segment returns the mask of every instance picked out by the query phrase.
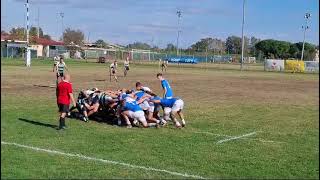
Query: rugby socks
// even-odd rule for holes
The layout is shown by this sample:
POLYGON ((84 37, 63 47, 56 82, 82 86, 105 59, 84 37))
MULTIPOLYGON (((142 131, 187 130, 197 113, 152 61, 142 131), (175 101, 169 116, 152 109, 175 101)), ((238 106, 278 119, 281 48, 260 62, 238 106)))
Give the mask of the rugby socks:
POLYGON ((180 120, 183 122, 181 123, 185 125, 186 124, 184 119, 180 120))
POLYGON ((59 123, 59 128, 63 127, 62 126, 62 118, 60 116, 59 123))
POLYGON ((65 118, 60 117, 59 122, 59 127, 62 128, 60 127, 65 127, 65 118))

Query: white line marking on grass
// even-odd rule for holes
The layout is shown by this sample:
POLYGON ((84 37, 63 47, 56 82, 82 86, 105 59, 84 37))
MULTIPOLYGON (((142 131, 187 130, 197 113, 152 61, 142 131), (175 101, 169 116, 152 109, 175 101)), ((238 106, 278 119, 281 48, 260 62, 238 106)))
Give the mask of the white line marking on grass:
MULTIPOLYGON (((249 140, 253 140, 262 142, 267 143, 284 143, 286 142, 274 141, 270 140, 266 140, 259 138, 253 138, 247 137, 243 137, 243 139, 249 140)), ((192 133, 201 134, 206 134, 216 136, 221 136, 228 137, 230 138, 235 136, 224 135, 222 134, 217 134, 209 132, 203 131, 197 131, 192 133)), ((263 132, 261 131, 256 131, 259 132, 263 132)))
POLYGON ((104 163, 111 164, 120 165, 132 168, 141 169, 149 171, 163 172, 166 173, 179 176, 188 177, 198 179, 206 179, 206 178, 196 175, 191 175, 191 174, 175 172, 166 170, 153 168, 151 167, 147 167, 135 165, 130 164, 116 161, 102 159, 91 157, 86 156, 79 154, 75 154, 67 153, 59 151, 52 150, 39 148, 37 147, 30 146, 14 143, 1 141, 1 144, 7 145, 11 145, 24 148, 31 149, 37 151, 48 152, 46 153, 57 154, 72 157, 77 157, 83 159, 89 160, 102 162, 104 163))
POLYGON ((217 144, 221 144, 221 143, 233 140, 238 139, 245 137, 251 136, 255 134, 256 134, 256 132, 252 132, 252 133, 245 134, 240 136, 230 137, 231 138, 221 140, 217 142, 217 144))
POLYGON ((284 143, 286 142, 274 141, 270 140, 266 140, 258 138, 257 139, 253 138, 243 138, 245 139, 252 140, 256 140, 261 142, 270 143, 284 143))
POLYGON ((217 136, 231 137, 233 136, 231 136, 225 135, 212 133, 208 132, 200 131, 195 132, 193 133, 201 134, 205 134, 217 136))

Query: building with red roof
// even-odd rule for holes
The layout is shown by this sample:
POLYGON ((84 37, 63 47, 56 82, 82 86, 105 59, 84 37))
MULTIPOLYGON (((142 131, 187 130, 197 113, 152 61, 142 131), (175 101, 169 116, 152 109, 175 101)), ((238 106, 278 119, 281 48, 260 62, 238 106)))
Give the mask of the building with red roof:
MULTIPOLYGON (((32 53, 32 57, 53 57, 61 54, 66 53, 63 42, 56 41, 48 39, 35 37, 30 37, 30 43, 29 45, 31 49, 32 53)), ((23 48, 26 48, 27 42, 28 41, 22 40, 20 40, 16 37, 11 35, 5 34, 1 34, 1 57, 14 57, 18 56, 23 52, 23 48)))

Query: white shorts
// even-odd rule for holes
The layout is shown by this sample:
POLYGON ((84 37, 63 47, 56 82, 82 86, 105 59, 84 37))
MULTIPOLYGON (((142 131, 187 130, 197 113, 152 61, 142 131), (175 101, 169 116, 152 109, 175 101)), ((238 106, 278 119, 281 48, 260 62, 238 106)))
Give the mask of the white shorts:
POLYGON ((171 113, 172 109, 173 108, 168 107, 164 107, 163 111, 164 109, 164 115, 169 115, 171 113))
POLYGON ((134 112, 132 111, 128 111, 128 117, 129 117, 136 120, 140 121, 142 124, 146 124, 147 123, 144 112, 142 111, 138 111, 134 112))
POLYGON ((173 105, 171 109, 172 109, 172 111, 176 112, 182 110, 184 105, 184 104, 183 100, 179 99, 177 100, 176 101, 173 105))
POLYGON ((149 105, 148 112, 149 112, 153 113, 155 108, 154 103, 150 102, 149 101, 149 105))
POLYGON ((144 110, 148 110, 150 106, 148 102, 146 101, 144 101, 140 104, 138 105, 144 110))

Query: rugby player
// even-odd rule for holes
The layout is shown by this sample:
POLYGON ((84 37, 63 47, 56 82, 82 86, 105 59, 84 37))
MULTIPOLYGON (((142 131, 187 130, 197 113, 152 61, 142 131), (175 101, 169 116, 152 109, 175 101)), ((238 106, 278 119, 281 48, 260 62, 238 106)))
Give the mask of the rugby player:
POLYGON ((164 60, 165 61, 162 61, 161 67, 162 69, 162 73, 165 69, 165 73, 167 69, 167 64, 168 64, 166 60, 164 60))
POLYGON ((172 98, 168 99, 164 98, 160 99, 154 99, 150 100, 157 104, 161 104, 164 108, 164 119, 167 121, 171 118, 175 124, 176 127, 180 129, 181 125, 177 119, 176 118, 178 114, 180 118, 182 122, 182 128, 183 127, 185 127, 186 123, 184 119, 184 115, 183 115, 182 111, 184 104, 183 100, 179 98, 172 98))
POLYGON ((164 79, 162 73, 158 73, 157 76, 157 78, 161 81, 161 85, 163 89, 164 92, 163 97, 164 98, 169 99, 173 97, 173 92, 170 85, 166 79, 164 79))
POLYGON ((163 125, 167 123, 164 121, 162 122, 158 119, 156 118, 159 116, 155 116, 155 107, 157 113, 159 106, 155 105, 154 103, 150 101, 150 99, 152 96, 156 96, 151 90, 150 88, 142 86, 142 83, 138 82, 136 84, 136 90, 135 95, 137 99, 136 99, 137 101, 141 99, 142 97, 146 97, 147 99, 138 105, 144 110, 144 111, 146 114, 148 122, 160 124, 161 122, 163 125))
POLYGON ((124 76, 126 76, 128 71, 129 71, 130 67, 129 69, 129 58, 128 56, 124 62, 124 76))
POLYGON ((105 110, 114 109, 117 104, 118 100, 117 101, 117 96, 114 92, 110 91, 106 91, 102 92, 98 90, 97 90, 93 92, 95 93, 91 93, 90 96, 92 98, 91 105, 87 104, 85 104, 86 107, 88 111, 88 116, 89 116, 97 112, 98 112, 99 108, 101 110, 105 110))
POLYGON ((83 121, 88 122, 89 120, 87 111, 88 111, 87 107, 91 105, 88 105, 92 103, 92 97, 94 93, 98 93, 101 92, 97 89, 99 88, 91 88, 93 89, 81 90, 78 96, 77 103, 76 102, 76 107, 73 107, 69 110, 71 111, 76 108, 78 110, 82 117, 79 118, 83 120, 83 121))
POLYGON ((65 70, 69 71, 64 61, 63 57, 60 57, 60 59, 58 63, 57 63, 55 67, 56 67, 55 69, 56 73, 57 81, 56 81, 58 85, 59 76, 61 81, 62 80, 64 76, 65 72, 65 70))
POLYGON ((146 128, 148 127, 148 124, 145 117, 143 110, 138 104, 144 101, 145 99, 145 97, 140 99, 139 101, 136 101, 134 96, 134 92, 132 89, 130 92, 130 90, 126 93, 127 95, 122 102, 122 113, 121 111, 122 116, 126 119, 128 119, 128 117, 138 121, 142 123, 143 127, 146 128))
POLYGON ((111 63, 109 71, 110 71, 110 82, 111 80, 111 76, 113 76, 116 82, 118 82, 117 75, 116 76, 117 68, 117 61, 116 60, 112 63, 111 63))
POLYGON ((52 72, 54 72, 56 68, 56 66, 59 62, 60 58, 59 56, 56 56, 53 58, 54 62, 53 68, 52 72))

